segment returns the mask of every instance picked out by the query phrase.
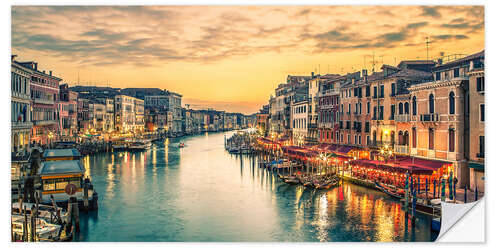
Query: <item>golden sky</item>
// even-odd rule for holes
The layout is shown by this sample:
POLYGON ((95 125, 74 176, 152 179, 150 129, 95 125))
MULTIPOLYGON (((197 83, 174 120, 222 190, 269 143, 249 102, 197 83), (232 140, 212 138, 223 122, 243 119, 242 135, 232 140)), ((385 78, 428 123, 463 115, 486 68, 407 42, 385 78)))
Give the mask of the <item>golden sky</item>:
POLYGON ((484 6, 478 6, 126 6, 116 7, 72 6, 12 6, 12 53, 18 55, 17 61, 33 60, 39 62, 39 69, 52 71, 71 85, 76 85, 79 74, 80 84, 119 87, 152 87, 170 90, 183 95, 183 104, 189 104, 194 109, 210 107, 233 112, 254 113, 268 101, 270 95, 278 84, 286 81, 287 75, 310 75, 312 71, 322 73, 346 73, 372 67, 372 58, 375 53, 375 69, 384 64, 397 65, 400 60, 415 59, 426 59, 426 36, 430 39, 429 56, 432 60, 441 54, 470 54, 484 49, 484 6))

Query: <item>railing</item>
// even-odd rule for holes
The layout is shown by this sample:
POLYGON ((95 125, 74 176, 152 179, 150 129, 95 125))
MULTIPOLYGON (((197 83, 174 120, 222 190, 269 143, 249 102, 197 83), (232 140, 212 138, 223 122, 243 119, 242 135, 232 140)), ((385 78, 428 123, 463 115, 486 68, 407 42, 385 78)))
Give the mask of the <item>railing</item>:
POLYGON ((420 121, 423 122, 435 122, 439 121, 439 115, 437 114, 421 114, 420 117, 420 121))
POLYGON ((33 101, 34 103, 47 104, 53 104, 55 103, 54 100, 46 99, 38 98, 34 98, 33 101))
POLYGON ((14 123, 14 120, 11 124, 13 128, 21 129, 24 128, 29 128, 34 124, 31 122, 23 122, 15 121, 14 123))
POLYGON ((410 122, 411 120, 411 118, 409 114, 401 114, 399 115, 395 115, 395 119, 393 119, 397 122, 410 122))
POLYGON ((36 125, 50 125, 57 124, 57 121, 55 120, 43 120, 39 121, 33 121, 33 124, 36 125))
POLYGON ((395 152, 401 154, 409 154, 410 152, 409 146, 405 145, 395 145, 395 152))
POLYGON ((386 141, 381 141, 369 140, 367 143, 368 146, 377 147, 385 147, 386 145, 391 148, 393 148, 395 143, 396 142, 386 141))

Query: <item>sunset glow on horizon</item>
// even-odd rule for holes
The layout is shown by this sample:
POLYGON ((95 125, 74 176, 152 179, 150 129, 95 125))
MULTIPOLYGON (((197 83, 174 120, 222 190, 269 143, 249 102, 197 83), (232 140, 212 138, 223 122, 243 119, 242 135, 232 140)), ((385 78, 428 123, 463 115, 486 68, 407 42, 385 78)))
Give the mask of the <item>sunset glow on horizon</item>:
POLYGON ((429 59, 435 59, 442 54, 471 54, 484 49, 484 6, 145 6, 72 6, 12 6, 12 51, 18 61, 37 61, 40 70, 51 71, 71 86, 79 85, 92 85, 122 88, 142 87, 166 89, 183 95, 182 103, 196 109, 209 107, 230 112, 255 113, 266 103, 278 84, 286 82, 287 75, 309 75, 313 72, 322 74, 331 73, 344 74, 374 67, 377 72, 383 64, 396 65, 402 60, 427 58, 426 36, 429 38, 429 59))

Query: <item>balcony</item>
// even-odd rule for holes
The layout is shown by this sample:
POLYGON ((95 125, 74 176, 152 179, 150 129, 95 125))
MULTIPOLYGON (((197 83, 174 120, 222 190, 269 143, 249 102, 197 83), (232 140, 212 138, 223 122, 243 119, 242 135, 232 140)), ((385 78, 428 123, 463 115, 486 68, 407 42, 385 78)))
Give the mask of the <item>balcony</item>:
POLYGON ((395 119, 393 119, 397 122, 410 122, 411 120, 411 118, 409 114, 401 114, 399 115, 395 115, 395 119))
POLYGON ((53 125, 57 124, 57 121, 55 120, 42 120, 38 121, 33 121, 33 124, 36 125, 40 126, 49 125, 53 125))
POLYGON ((368 146, 375 147, 384 147, 386 144, 389 148, 393 148, 395 143, 390 141, 381 141, 369 140, 367 144, 368 146))
POLYGON ((18 122, 13 122, 11 123, 13 131, 15 129, 30 129, 33 125, 33 123, 31 122, 24 122, 16 121, 18 122))
POLYGON ((33 101, 35 103, 44 104, 51 105, 55 104, 54 100, 46 99, 38 98, 34 98, 33 101))
POLYGON ((420 117, 420 122, 438 122, 439 120, 439 115, 437 114, 421 114, 420 117))
POLYGON ((395 145, 395 152, 399 154, 410 154, 410 150, 409 146, 405 145, 395 145))

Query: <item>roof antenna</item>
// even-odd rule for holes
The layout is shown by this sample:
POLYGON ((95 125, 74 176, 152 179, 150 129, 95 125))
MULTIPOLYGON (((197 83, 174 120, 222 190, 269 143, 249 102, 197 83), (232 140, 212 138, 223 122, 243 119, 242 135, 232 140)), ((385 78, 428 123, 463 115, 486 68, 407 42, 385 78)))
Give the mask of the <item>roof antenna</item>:
POLYGON ((426 37, 426 46, 427 56, 427 60, 429 60, 429 46, 430 40, 429 42, 429 37, 426 37))

